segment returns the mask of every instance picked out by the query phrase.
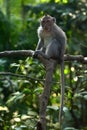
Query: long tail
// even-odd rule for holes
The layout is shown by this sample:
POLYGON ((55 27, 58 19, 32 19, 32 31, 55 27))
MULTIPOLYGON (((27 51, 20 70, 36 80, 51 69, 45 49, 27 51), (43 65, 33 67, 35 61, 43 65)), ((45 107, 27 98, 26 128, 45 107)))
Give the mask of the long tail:
POLYGON ((64 76, 64 59, 61 64, 61 92, 60 105, 59 118, 59 122, 61 127, 62 121, 63 110, 64 100, 64 95, 65 89, 64 76))

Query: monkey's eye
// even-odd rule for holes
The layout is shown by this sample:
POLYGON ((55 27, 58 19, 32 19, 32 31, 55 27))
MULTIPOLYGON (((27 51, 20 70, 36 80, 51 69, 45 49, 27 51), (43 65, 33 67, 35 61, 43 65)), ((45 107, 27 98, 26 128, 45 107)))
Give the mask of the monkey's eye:
POLYGON ((45 20, 43 20, 42 23, 45 23, 45 20))
POLYGON ((49 20, 45 21, 48 23, 51 21, 49 20))

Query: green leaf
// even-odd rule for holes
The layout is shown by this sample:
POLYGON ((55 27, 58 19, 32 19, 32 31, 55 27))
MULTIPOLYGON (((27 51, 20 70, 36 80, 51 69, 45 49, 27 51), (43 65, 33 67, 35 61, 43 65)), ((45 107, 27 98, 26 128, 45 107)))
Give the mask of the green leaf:
POLYGON ((78 130, 72 127, 66 127, 68 128, 64 128, 64 130, 78 130))
POLYGON ((84 99, 87 100, 87 95, 86 96, 85 94, 84 99))
POLYGON ((55 111, 59 110, 58 106, 47 106, 47 109, 51 110, 55 110, 55 111))

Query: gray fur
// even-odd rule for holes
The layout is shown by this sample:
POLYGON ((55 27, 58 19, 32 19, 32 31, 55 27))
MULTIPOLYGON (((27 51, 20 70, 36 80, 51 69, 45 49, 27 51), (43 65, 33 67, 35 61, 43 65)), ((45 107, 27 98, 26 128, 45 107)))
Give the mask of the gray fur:
POLYGON ((58 61, 57 63, 60 63, 61 69, 61 94, 60 105, 59 120, 61 126, 61 124, 63 111, 63 107, 64 93, 64 87, 65 89, 64 82, 64 58, 65 48, 67 40, 66 36, 63 30, 56 24, 56 20, 52 17, 48 15, 47 15, 43 17, 41 21, 40 26, 38 29, 38 35, 39 39, 38 44, 36 48, 35 54, 33 55, 42 54, 40 55, 46 54, 49 60, 49 58, 50 58, 54 59, 58 61), (49 19, 51 23, 50 24, 48 23, 45 22, 45 24, 43 21, 49 19), (43 26, 42 27, 42 22, 43 22, 43 26), (50 28, 49 24, 50 25, 52 26, 50 28))
POLYGON ((43 28, 40 23, 40 27, 38 29, 38 35, 39 39, 38 44, 36 48, 36 51, 39 50, 43 51, 49 58, 57 59, 58 61, 62 61, 63 59, 63 58, 65 51, 66 40, 66 36, 63 30, 54 22, 52 28, 51 26, 51 31, 49 32, 48 30, 48 32, 45 30, 43 28))

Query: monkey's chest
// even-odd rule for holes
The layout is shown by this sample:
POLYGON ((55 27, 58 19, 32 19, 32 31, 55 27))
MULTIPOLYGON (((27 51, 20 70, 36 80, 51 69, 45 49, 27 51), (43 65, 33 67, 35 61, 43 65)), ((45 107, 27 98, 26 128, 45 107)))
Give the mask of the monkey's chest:
POLYGON ((45 37, 44 40, 44 45, 45 49, 50 43, 51 45, 52 37, 45 37))

